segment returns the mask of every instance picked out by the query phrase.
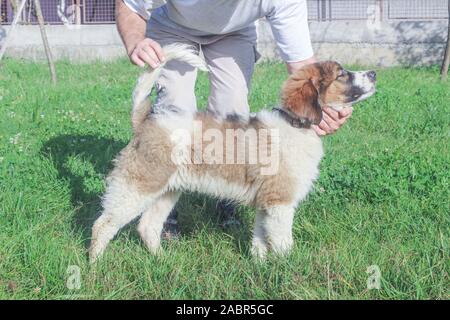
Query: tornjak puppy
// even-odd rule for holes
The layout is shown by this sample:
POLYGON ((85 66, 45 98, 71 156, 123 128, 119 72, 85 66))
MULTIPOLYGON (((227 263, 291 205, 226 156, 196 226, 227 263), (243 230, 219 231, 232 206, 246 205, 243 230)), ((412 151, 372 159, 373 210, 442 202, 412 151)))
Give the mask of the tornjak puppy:
MULTIPOLYGON (((134 135, 131 141, 120 153, 115 161, 115 167, 107 178, 107 188, 103 198, 103 212, 93 226, 89 261, 94 262, 102 253, 109 242, 120 229, 139 216, 138 232, 149 250, 154 253, 160 250, 160 240, 163 224, 183 191, 194 191, 256 207, 256 217, 253 229, 252 254, 263 259, 269 249, 278 254, 287 254, 293 245, 292 228, 295 209, 308 193, 318 175, 318 165, 323 155, 322 142, 310 125, 320 123, 322 116, 322 106, 329 106, 337 110, 352 105, 373 95, 375 91, 376 75, 374 71, 353 72, 345 70, 338 62, 327 61, 306 66, 291 75, 282 87, 280 108, 248 115, 231 115, 225 119, 208 113, 187 114, 174 106, 165 111, 151 112, 151 104, 148 96, 164 64, 156 69, 150 69, 141 76, 134 91, 132 119, 134 135)), ((184 45, 174 44, 164 48, 166 60, 176 59, 205 70, 204 61, 184 45)))

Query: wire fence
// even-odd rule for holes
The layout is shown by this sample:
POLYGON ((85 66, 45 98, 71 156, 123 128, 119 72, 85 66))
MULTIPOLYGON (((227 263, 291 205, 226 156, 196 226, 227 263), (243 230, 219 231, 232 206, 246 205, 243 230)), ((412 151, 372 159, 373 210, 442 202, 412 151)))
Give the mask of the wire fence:
MULTIPOLYGON (((365 20, 373 16, 376 11, 382 20, 399 19, 414 20, 448 19, 448 0, 307 0, 308 5, 309 19, 313 21, 358 20, 365 20)), ((40 0, 45 21, 51 24, 105 24, 114 23, 115 0, 40 0)), ((0 24, 11 24, 15 8, 21 0, 0 0, 0 24)), ((36 18, 33 0, 29 0, 21 18, 21 24, 36 24, 36 18)))
POLYGON ((114 23, 115 11, 115 0, 84 0, 83 13, 83 19, 84 23, 88 24, 105 23, 114 23))
MULTIPOLYGON (((115 23, 115 0, 40 0, 43 14, 45 22, 51 24, 108 24, 115 23)), ((0 23, 4 24, 8 24, 12 21, 15 9, 21 0, 0 0, 0 23)), ((28 0, 20 20, 20 24, 36 24, 37 22, 33 0, 28 0)))
POLYGON ((396 0, 394 1, 390 0, 388 8, 388 19, 433 19, 448 18, 448 2, 445 0, 429 0, 425 1, 421 0, 396 0))
POLYGON ((375 0, 324 0, 308 0, 308 7, 309 19, 315 21, 349 20, 364 20, 368 18, 371 13, 370 10, 371 6, 375 6, 380 5, 379 1, 375 0))

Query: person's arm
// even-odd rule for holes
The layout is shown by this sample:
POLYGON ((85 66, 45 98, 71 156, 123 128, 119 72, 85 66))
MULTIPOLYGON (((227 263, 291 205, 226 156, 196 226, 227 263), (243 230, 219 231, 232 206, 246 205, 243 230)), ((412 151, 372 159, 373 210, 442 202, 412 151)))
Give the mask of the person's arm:
POLYGON ((301 61, 293 62, 286 62, 288 73, 291 74, 305 66, 309 64, 312 64, 318 61, 316 59, 313 55, 312 57, 301 61))
MULTIPOLYGON (((133 11, 123 0, 116 0, 116 20, 117 28, 125 47, 131 62, 143 68, 147 64, 154 68, 159 65, 160 62, 164 61, 164 55, 160 45, 155 41, 145 37, 146 28, 147 22, 137 11, 133 11)), ((128 1, 133 3, 135 6, 139 6, 139 1, 128 1)))
MULTIPOLYGON (((276 3, 272 13, 266 17, 270 24, 282 58, 286 63, 289 75, 306 65, 316 62, 313 51, 311 42, 308 22, 307 5, 306 0, 286 0, 276 3)), ((340 128, 351 115, 353 110, 352 108, 345 108, 339 112, 327 107, 323 107, 323 118, 319 125, 313 127, 318 135, 324 135, 333 133, 340 128)))

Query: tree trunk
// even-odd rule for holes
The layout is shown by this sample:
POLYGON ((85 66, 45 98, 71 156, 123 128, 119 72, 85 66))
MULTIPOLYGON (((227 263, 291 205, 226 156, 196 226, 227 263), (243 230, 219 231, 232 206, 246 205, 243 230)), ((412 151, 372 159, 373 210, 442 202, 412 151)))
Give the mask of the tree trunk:
POLYGON ((448 0, 448 4, 449 20, 448 26, 447 43, 444 58, 441 70, 441 74, 442 80, 446 80, 448 77, 448 73, 450 62, 450 0, 448 0))
POLYGON ((53 85, 56 85, 57 80, 55 67, 54 64, 52 55, 48 41, 47 35, 45 29, 44 20, 41 8, 40 1, 41 0, 34 0, 35 7, 36 13, 37 18, 40 29, 42 39, 50 71, 53 85))

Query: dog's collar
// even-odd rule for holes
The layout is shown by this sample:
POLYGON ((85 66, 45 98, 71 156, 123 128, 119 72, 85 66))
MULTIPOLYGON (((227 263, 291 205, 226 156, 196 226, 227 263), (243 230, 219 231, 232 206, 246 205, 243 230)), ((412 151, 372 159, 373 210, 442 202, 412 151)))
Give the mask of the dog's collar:
POLYGON ((285 121, 286 121, 293 127, 301 129, 305 128, 308 129, 314 124, 312 121, 306 118, 302 118, 296 117, 292 115, 288 112, 280 108, 275 107, 271 110, 279 113, 285 121))

